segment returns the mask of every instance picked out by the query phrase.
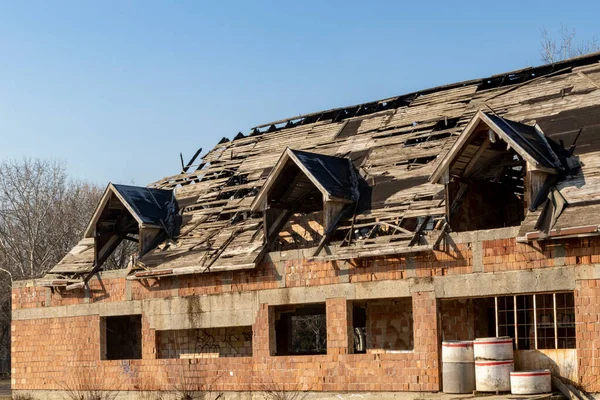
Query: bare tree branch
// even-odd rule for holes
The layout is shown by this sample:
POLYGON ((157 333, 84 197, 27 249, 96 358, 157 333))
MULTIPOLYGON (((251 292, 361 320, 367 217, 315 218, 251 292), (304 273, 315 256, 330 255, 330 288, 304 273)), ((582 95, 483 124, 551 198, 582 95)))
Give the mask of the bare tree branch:
POLYGON ((545 26, 541 31, 540 52, 541 60, 545 63, 553 63, 574 57, 580 56, 594 52, 599 51, 600 49, 597 38, 594 35, 590 40, 577 42, 575 30, 562 25, 558 34, 559 38, 554 38, 545 26))

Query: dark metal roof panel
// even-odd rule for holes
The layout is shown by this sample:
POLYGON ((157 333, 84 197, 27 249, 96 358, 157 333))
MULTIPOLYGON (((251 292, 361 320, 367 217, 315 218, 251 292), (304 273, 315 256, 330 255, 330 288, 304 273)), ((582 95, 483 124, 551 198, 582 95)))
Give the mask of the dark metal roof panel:
POLYGON ((290 150, 311 174, 327 191, 332 196, 354 201, 359 200, 355 189, 357 185, 352 169, 353 167, 349 159, 330 156, 302 151, 296 150, 290 150))
POLYGON ((168 211, 168 206, 173 200, 173 190, 167 190, 116 184, 112 184, 115 188, 126 201, 140 219, 146 224, 161 225, 167 217, 168 211))
POLYGON ((561 168, 560 164, 547 144, 534 127, 505 119, 491 114, 485 114, 515 142, 541 165, 551 168, 561 168))

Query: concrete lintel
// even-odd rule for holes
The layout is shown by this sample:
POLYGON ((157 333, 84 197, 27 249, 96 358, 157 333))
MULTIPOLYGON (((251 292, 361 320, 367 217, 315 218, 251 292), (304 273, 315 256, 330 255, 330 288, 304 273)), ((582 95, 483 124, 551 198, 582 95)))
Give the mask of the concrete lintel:
POLYGON ((454 233, 450 233, 450 236, 454 243, 469 243, 488 240, 495 240, 502 239, 513 238, 517 237, 519 232, 520 226, 513 227, 501 228, 496 229, 462 232, 454 233))
POLYGON ((551 268, 511 271, 495 273, 482 273, 463 275, 454 275, 433 278, 437 298, 480 297, 511 294, 575 290, 575 269, 566 267, 551 268))
POLYGON ((577 280, 600 279, 600 264, 591 264, 589 265, 580 266, 574 267, 570 267, 574 269, 575 279, 577 280))

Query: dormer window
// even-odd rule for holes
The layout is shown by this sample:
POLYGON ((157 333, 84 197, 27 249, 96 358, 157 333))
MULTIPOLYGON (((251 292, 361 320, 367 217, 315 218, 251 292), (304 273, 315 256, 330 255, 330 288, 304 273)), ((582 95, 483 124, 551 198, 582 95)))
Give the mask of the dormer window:
POLYGON ((123 240, 130 240, 138 243, 137 257, 140 257, 158 244, 159 240, 172 233, 174 223, 171 219, 177 209, 172 190, 165 190, 124 185, 109 184, 85 232, 85 238, 94 238, 94 259, 96 268, 100 268, 105 261, 123 240))
POLYGON ((264 234, 270 248, 286 249, 287 244, 295 248, 312 246, 324 242, 333 231, 340 219, 344 210, 359 200, 358 179, 352 163, 349 159, 289 149, 283 153, 252 205, 252 211, 262 211, 264 216, 263 224, 264 234))
POLYGON ((54 287, 64 287, 68 290, 83 287, 92 276, 101 269, 108 258, 125 239, 137 243, 136 257, 140 257, 158 245, 161 240, 175 235, 179 226, 178 207, 172 190, 165 190, 124 185, 109 184, 102 197, 87 227, 83 239, 49 272, 54 277, 44 285, 54 287))
POLYGON ((442 160, 430 178, 431 183, 444 183, 446 194, 446 216, 453 231, 462 231, 497 228, 520 225, 524 218, 528 208, 535 207, 539 200, 539 196, 547 195, 547 188, 545 184, 548 178, 559 173, 562 167, 548 140, 539 127, 526 125, 497 116, 478 111, 448 153, 442 160))

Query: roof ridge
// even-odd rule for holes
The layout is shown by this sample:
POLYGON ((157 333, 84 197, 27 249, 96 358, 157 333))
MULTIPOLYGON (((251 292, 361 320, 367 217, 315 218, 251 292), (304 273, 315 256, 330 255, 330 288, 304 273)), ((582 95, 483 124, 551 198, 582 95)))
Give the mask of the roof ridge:
POLYGON ((560 70, 600 62, 600 51, 552 63, 527 67, 486 77, 456 82, 377 100, 362 103, 303 114, 258 125, 252 128, 253 135, 280 130, 299 125, 317 122, 324 119, 336 119, 340 120, 352 117, 374 113, 396 107, 404 101, 408 105, 416 98, 421 95, 434 93, 446 90, 477 83, 484 84, 484 83, 493 84, 489 81, 500 80, 497 84, 490 87, 511 86, 529 80, 554 73, 560 70), (521 80, 513 76, 513 75, 529 74, 521 80), (269 127, 262 133, 259 129, 269 127), (280 127, 276 125, 286 124, 280 127), (339 115, 343 113, 347 115, 339 115))

